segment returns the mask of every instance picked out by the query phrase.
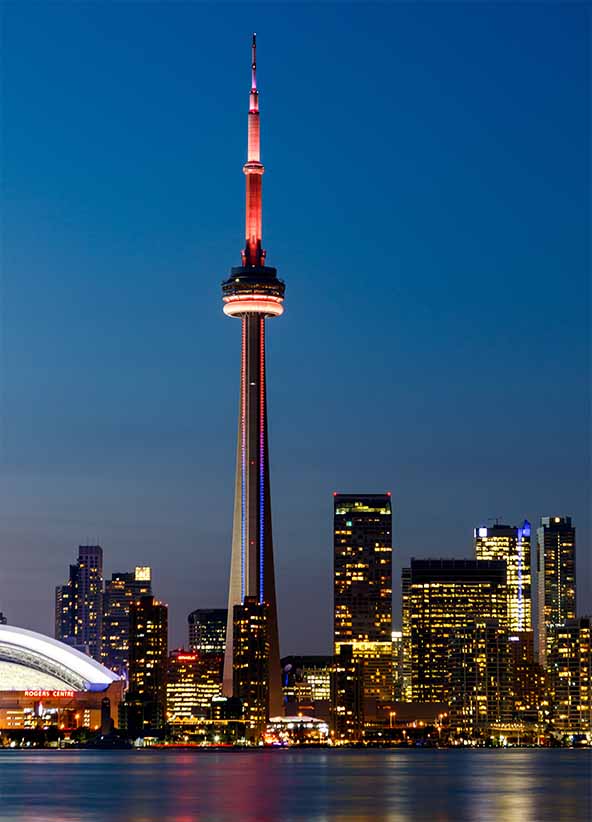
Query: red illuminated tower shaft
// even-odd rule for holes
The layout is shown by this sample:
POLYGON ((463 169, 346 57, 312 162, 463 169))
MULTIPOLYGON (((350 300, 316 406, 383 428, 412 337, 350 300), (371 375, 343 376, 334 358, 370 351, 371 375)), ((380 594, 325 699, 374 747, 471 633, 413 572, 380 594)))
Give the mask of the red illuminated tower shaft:
POLYGON ((265 266, 265 252, 262 247, 262 177, 264 169, 260 161, 260 130, 258 92, 256 82, 256 41, 253 35, 252 56, 252 80, 249 100, 247 161, 243 168, 246 178, 246 208, 245 245, 242 255, 242 265, 232 269, 230 278, 223 283, 224 314, 241 318, 242 332, 240 397, 231 567, 229 591, 226 648, 224 667, 224 694, 233 695, 234 652, 233 641, 233 607, 254 599, 265 609, 268 630, 267 688, 268 696, 267 715, 282 713, 282 699, 273 552, 267 426, 265 328, 266 319, 283 314, 284 283, 277 279, 277 269, 265 266))

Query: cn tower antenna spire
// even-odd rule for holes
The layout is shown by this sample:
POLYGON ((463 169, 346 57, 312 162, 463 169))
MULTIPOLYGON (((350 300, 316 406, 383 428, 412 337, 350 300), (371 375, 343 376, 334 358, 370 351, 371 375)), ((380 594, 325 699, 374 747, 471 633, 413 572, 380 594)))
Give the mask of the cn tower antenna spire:
POLYGON ((243 266, 262 267, 265 263, 265 252, 262 247, 262 176, 264 172, 264 168, 260 161, 260 130, 259 107, 259 94, 256 81, 256 34, 253 32, 252 47, 252 60, 251 64, 252 76, 251 87, 249 96, 247 161, 243 168, 246 178, 246 243, 242 255, 243 266))

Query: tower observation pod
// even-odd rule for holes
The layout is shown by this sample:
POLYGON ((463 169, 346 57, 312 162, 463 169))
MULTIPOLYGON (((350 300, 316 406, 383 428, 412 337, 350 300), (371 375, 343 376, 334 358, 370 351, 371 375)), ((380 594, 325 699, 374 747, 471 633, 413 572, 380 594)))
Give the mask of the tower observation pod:
POLYGON ((278 279, 276 269, 265 265, 266 253, 262 246, 262 181, 264 168, 260 160, 260 127, 259 94, 257 86, 256 34, 252 41, 251 86, 249 97, 247 159, 243 167, 246 180, 246 205, 245 244, 242 254, 242 265, 232 268, 230 277, 222 283, 223 311, 227 316, 239 318, 241 322, 241 350, 240 391, 233 528, 224 673, 224 694, 233 696, 234 654, 234 608, 255 600, 265 607, 267 628, 266 715, 282 714, 282 699, 272 531, 267 422, 265 337, 265 320, 283 314, 284 283, 278 279))

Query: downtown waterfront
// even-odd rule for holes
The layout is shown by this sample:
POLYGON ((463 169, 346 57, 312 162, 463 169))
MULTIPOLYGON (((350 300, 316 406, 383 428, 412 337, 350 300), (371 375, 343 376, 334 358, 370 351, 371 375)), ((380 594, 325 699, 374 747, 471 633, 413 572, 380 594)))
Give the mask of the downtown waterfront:
POLYGON ((565 822, 588 819, 591 805, 590 775, 592 760, 589 750, 552 749, 359 751, 349 750, 205 751, 0 751, 0 822, 231 822, 263 822, 368 820, 398 822, 417 820, 500 822, 565 822))

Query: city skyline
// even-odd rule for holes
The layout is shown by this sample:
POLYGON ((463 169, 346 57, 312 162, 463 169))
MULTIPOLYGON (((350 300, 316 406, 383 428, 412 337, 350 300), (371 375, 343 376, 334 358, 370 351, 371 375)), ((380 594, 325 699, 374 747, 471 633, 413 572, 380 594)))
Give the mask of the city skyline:
MULTIPOLYGON (((345 53, 357 42, 365 61, 362 77, 345 57, 334 69, 314 51, 335 20, 330 10, 318 11, 298 79, 287 76, 302 48, 302 30, 288 34, 272 9, 260 31, 265 46, 266 156, 273 167, 265 217, 274 253, 290 283, 290 305, 270 352, 274 493, 282 654, 323 652, 330 648, 331 493, 393 491, 393 586, 410 557, 471 557, 473 528, 491 519, 538 524, 541 516, 571 516, 578 529, 578 613, 591 611, 586 459, 582 447, 587 407, 582 222, 580 110, 585 109, 578 71, 582 54, 575 26, 560 77, 537 59, 555 41, 554 10, 547 10, 539 42, 507 55, 509 66, 500 67, 485 31, 494 13, 476 12, 467 23, 476 41, 454 40, 453 23, 442 19, 448 39, 477 59, 475 78, 461 78, 435 29, 424 30, 420 11, 384 9, 396 47, 394 64, 385 39, 373 55, 364 28, 353 38, 360 11, 347 8, 338 27, 345 53), (347 199, 347 160, 364 134, 363 122, 352 123, 348 103, 352 96, 367 103, 382 165, 362 156, 361 203, 347 199), (503 98, 511 77, 524 94, 524 112, 503 98), (299 152, 318 165, 302 191, 299 152), (420 32, 430 46, 419 55, 402 41, 420 32), (313 603, 308 625, 302 621, 299 604, 305 592, 313 603), (312 119, 293 117, 304 90, 312 119), (466 156, 479 174, 454 177, 466 156), (510 193, 521 219, 503 218, 510 193), (557 112, 564 130, 553 130, 542 115, 557 112), (537 182, 537 168, 551 154, 555 163, 537 182), (444 99, 458 121, 454 129, 444 119, 444 99), (475 113, 494 131, 476 127, 475 113), (447 93, 437 100, 436 76, 447 93), (296 333, 308 312, 306 335, 296 333), (558 288, 567 271, 569 288, 558 288)), ((91 56, 104 42, 98 10, 26 21, 34 68, 52 48, 41 36, 48 27, 69 50, 63 59, 53 55, 46 87, 39 87, 14 50, 26 22, 14 8, 8 15, 6 68, 8 188, 5 306, 2 541, 7 557, 0 580, 0 608, 12 623, 51 633, 53 591, 78 545, 96 541, 105 549, 105 575, 143 564, 153 566, 158 595, 171 605, 171 648, 185 641, 185 619, 195 608, 223 608, 230 544, 228 482, 234 463, 228 428, 236 413, 234 340, 216 306, 220 261, 239 248, 241 117, 245 22, 238 13, 224 54, 204 43, 204 61, 181 32, 207 20, 198 8, 176 12, 164 34, 158 26, 159 10, 151 9, 140 29, 143 44, 163 35, 170 66, 134 67, 138 42, 113 44, 114 76, 94 76, 91 56), (82 104, 85 82, 112 126, 109 134, 82 104), (82 43, 88 51, 76 77, 58 78, 82 43), (25 138, 43 122, 54 157, 25 138), (85 140, 52 122, 50 111, 72 125, 73 109, 85 140), (131 78, 120 93, 114 88, 116 73, 131 78), (181 88, 166 102, 177 67, 181 88), (124 138, 113 124, 122 120, 133 139, 124 138), (188 98, 202 112, 186 119, 188 98), (199 160, 215 148, 211 171, 199 160), (171 119, 171 128, 159 122, 160 110, 171 119)), ((220 13, 210 10, 211 39, 223 26, 220 13)), ((119 11, 124 32, 134 19, 133 11, 119 11)), ((511 18, 527 29, 527 10, 511 18)))

